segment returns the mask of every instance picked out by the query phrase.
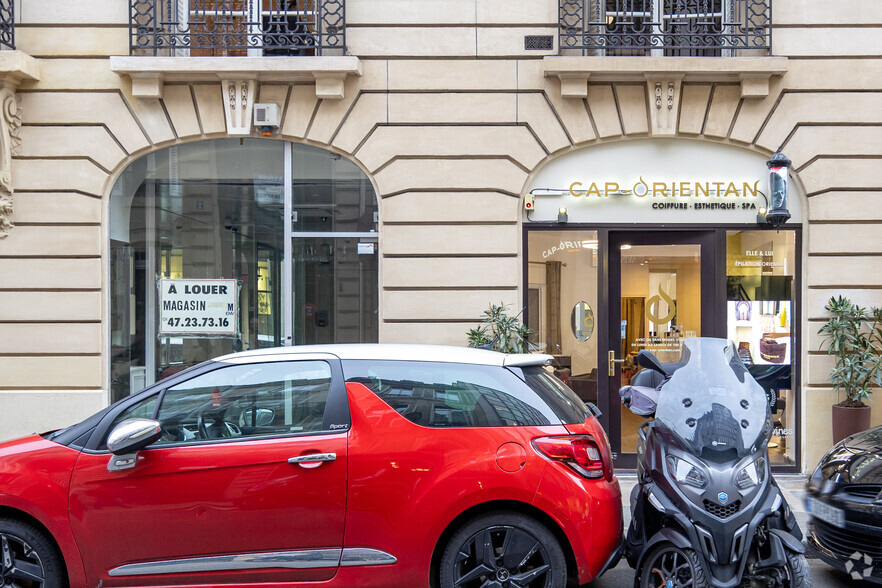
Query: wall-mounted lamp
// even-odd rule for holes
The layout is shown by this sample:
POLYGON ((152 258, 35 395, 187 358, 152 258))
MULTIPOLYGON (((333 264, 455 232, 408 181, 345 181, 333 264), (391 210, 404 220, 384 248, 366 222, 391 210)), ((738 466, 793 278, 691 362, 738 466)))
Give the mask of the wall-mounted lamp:
POLYGON ((567 208, 565 207, 560 207, 558 213, 558 222, 561 223, 566 223, 568 220, 567 208))
POLYGON ((768 204, 769 210, 759 209, 758 220, 762 218, 764 222, 776 228, 780 227, 792 217, 788 209, 787 197, 789 169, 792 162, 779 150, 766 162, 770 170, 770 177, 769 188, 770 196, 768 204))

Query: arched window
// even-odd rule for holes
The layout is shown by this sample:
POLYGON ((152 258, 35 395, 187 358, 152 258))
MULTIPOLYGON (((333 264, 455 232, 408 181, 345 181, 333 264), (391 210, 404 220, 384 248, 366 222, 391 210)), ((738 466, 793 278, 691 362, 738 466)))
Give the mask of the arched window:
POLYGON ((147 155, 132 163, 116 181, 110 200, 111 390, 114 401, 175 372, 212 357, 238 350, 294 344, 378 341, 377 202, 371 182, 356 165, 336 154, 309 146, 262 139, 221 139, 171 147, 147 155))

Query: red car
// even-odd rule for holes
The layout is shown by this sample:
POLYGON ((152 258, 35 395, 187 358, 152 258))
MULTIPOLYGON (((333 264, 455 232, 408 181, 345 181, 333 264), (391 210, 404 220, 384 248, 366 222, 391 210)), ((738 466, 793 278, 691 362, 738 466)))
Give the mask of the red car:
POLYGON ((551 356, 500 354, 488 351, 433 346, 335 345, 260 350, 225 356, 181 372, 66 429, 0 444, 0 587, 225 585, 434 586, 563 587, 570 578, 585 584, 617 563, 622 539, 621 497, 605 433, 584 403, 545 368, 551 356))

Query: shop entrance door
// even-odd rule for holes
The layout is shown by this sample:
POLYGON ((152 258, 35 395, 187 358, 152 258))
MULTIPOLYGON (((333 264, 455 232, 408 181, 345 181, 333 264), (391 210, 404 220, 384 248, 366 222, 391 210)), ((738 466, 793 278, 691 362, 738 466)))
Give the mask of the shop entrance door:
POLYGON ((651 351, 663 362, 678 361, 683 339, 692 336, 725 336, 725 327, 721 324, 720 297, 716 276, 720 275, 715 232, 711 231, 666 231, 652 232, 610 231, 608 239, 608 338, 601 342, 599 392, 606 395, 605 423, 616 458, 615 466, 621 468, 636 468, 637 431, 644 418, 632 414, 619 403, 618 389, 629 382, 638 369, 633 360, 639 351, 645 349, 651 351))

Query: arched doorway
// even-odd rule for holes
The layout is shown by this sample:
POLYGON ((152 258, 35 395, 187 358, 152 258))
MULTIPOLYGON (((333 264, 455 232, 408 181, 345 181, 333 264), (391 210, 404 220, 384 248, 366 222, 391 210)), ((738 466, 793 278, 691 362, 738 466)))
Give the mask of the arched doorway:
POLYGON ((667 363, 679 359, 683 339, 694 335, 733 339, 750 371, 767 391, 774 424, 770 458, 778 471, 795 471, 800 463, 800 357, 802 346, 802 198, 791 183, 789 206, 792 217, 782 228, 764 221, 761 210, 768 207, 769 173, 766 156, 744 149, 702 141, 671 138, 623 141, 572 151, 548 162, 534 176, 527 191, 533 198, 524 212, 524 273, 526 318, 542 351, 553 354, 579 396, 598 405, 613 448, 616 467, 631 468, 636 464, 638 430, 644 420, 621 407, 618 390, 638 369, 633 360, 645 348, 667 363))
POLYGON ((378 340, 377 201, 371 182, 356 165, 336 154, 310 146, 263 139, 221 139, 175 146, 148 154, 129 165, 116 182, 110 198, 110 228, 111 398, 112 402, 173 373, 210 358, 234 351, 294 344, 372 342, 378 340))

